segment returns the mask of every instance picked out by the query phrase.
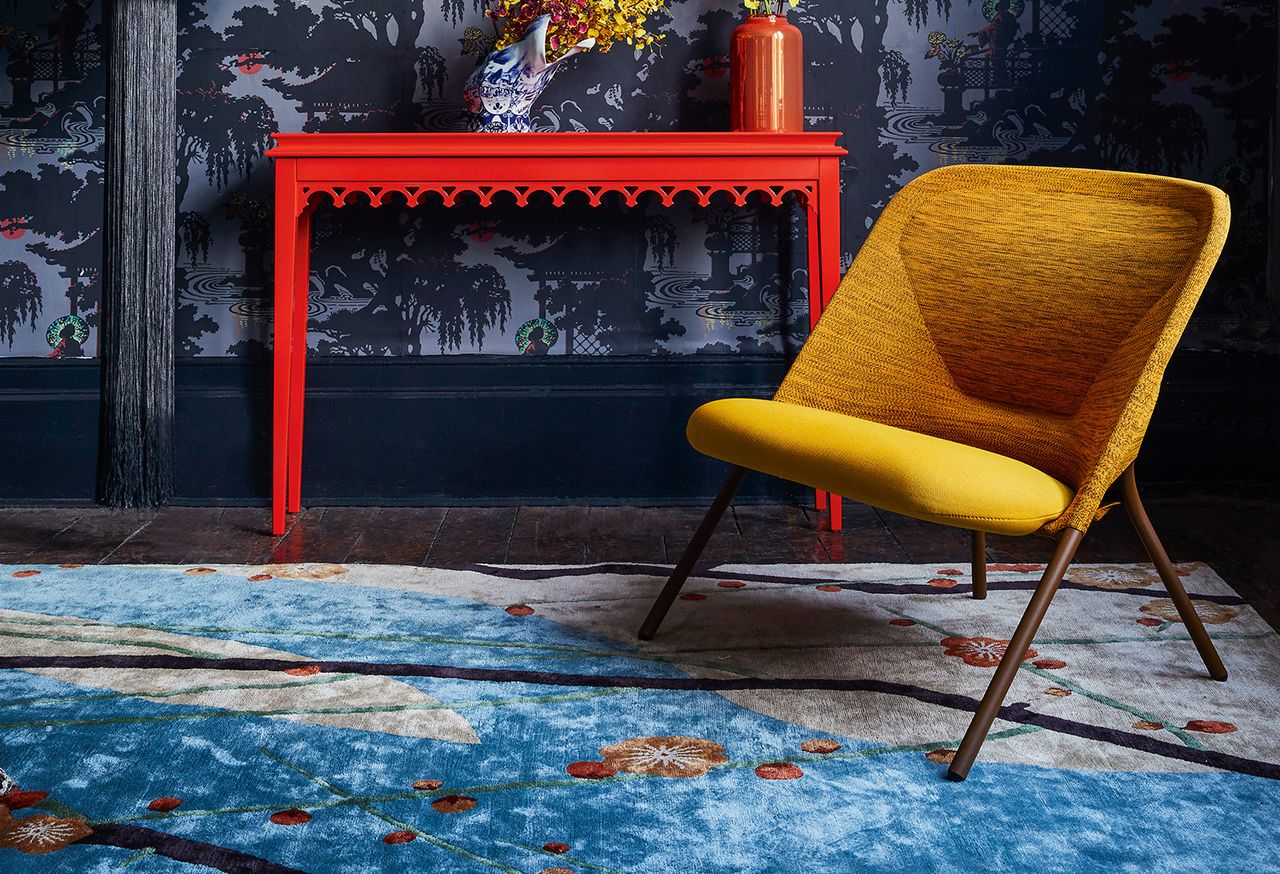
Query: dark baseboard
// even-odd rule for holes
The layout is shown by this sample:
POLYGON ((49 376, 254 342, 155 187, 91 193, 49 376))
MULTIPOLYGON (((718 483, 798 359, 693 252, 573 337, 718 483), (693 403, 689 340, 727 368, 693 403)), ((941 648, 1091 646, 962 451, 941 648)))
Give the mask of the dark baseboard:
MULTIPOLYGON (((713 356, 530 360, 495 357, 452 356, 431 358, 315 359, 309 363, 303 502, 313 505, 486 505, 528 503, 696 504, 713 494, 724 474, 724 466, 696 454, 683 438, 684 424, 692 410, 710 399, 734 395, 767 396, 786 368, 779 357, 713 356)), ((1280 356, 1238 353, 1183 352, 1175 356, 1140 460, 1140 477, 1146 483, 1280 483, 1280 356)), ((98 368, 94 361, 0 360, 0 504, 84 504, 93 502, 97 450, 98 368)), ((176 411, 178 504, 262 505, 269 495, 270 366, 268 361, 212 358, 180 360, 176 411)), ((768 502, 798 495, 797 490, 763 477, 748 478, 743 499, 768 502)))

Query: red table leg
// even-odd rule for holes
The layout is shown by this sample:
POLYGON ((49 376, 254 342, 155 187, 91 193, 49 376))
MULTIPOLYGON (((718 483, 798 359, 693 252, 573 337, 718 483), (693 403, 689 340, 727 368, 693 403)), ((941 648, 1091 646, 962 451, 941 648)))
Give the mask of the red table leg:
MULTIPOLYGON (((809 319, 811 333, 817 323, 822 311, 822 268, 819 243, 820 229, 818 196, 816 191, 807 196, 806 203, 809 299, 809 319)), ((827 510, 827 493, 822 490, 815 490, 815 510, 822 511, 827 510)))
POLYGON ((305 206, 297 220, 293 282, 293 312, 291 336, 291 351, 288 444, 287 511, 296 514, 301 508, 301 468, 303 441, 303 418, 305 391, 310 261, 310 209, 305 206))
MULTIPOLYGON (((841 277, 840 226, 840 185, 838 160, 822 160, 819 168, 818 202, 821 213, 819 228, 820 296, 822 311, 827 307, 834 295, 841 277)), ((842 507, 841 496, 832 494, 829 498, 829 522, 831 531, 842 531, 842 507)))
POLYGON ((276 167, 274 278, 274 337, 273 445, 272 460, 272 534, 279 536, 285 532, 286 490, 288 467, 289 410, 292 346, 291 342, 293 309, 296 232, 297 228, 296 179, 296 160, 278 158, 276 167))

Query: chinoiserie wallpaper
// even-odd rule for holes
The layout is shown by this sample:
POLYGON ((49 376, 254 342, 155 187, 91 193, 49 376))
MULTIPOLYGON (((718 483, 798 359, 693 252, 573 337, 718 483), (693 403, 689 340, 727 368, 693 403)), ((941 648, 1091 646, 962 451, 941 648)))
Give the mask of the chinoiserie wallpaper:
MULTIPOLYGON (((1044 163, 1162 172, 1211 181, 1231 193, 1235 221, 1226 253, 1186 342, 1193 347, 1280 351, 1280 300, 1265 288, 1269 127, 1275 100, 1275 5, 1267 0, 803 0, 790 17, 804 32, 808 126, 842 131, 850 155, 842 178, 846 265, 885 201, 916 174, 954 162, 1044 163)), ((803 224, 796 208, 643 204, 630 210, 615 200, 600 208, 531 206, 322 209, 316 216, 308 343, 314 355, 360 355, 468 353, 576 355, 770 352, 794 347, 807 324, 803 224)), ((480 0, 179 0, 178 283, 180 355, 258 355, 270 344, 271 169, 263 154, 272 131, 461 130, 461 88, 491 39, 480 0)), ((104 88, 102 0, 0 0, 0 355, 76 357, 95 354, 100 283, 104 88)), ((545 130, 695 130, 727 127, 728 42, 742 9, 732 0, 674 0, 654 25, 666 35, 658 50, 584 54, 555 79, 534 116, 545 130)))

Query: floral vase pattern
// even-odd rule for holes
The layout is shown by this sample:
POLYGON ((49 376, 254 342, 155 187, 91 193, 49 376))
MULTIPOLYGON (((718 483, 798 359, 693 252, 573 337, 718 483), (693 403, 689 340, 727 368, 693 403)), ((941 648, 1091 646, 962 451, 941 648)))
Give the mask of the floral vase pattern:
POLYGON ((530 114, 534 103, 567 59, 595 45, 595 40, 591 38, 580 41, 558 60, 548 61, 546 55, 546 35, 551 16, 543 15, 532 22, 519 41, 490 53, 468 79, 464 92, 464 98, 469 115, 469 129, 478 132, 529 132, 531 128, 530 114))

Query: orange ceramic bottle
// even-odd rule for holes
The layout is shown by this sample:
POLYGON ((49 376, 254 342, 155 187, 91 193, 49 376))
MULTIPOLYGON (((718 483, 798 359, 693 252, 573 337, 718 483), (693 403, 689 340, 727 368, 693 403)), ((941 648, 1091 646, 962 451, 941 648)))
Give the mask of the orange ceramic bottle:
POLYGON ((802 131, 804 126, 803 105, 803 66, 802 33, 782 16, 752 16, 732 33, 730 98, 731 104, 731 129, 738 131, 802 131))

